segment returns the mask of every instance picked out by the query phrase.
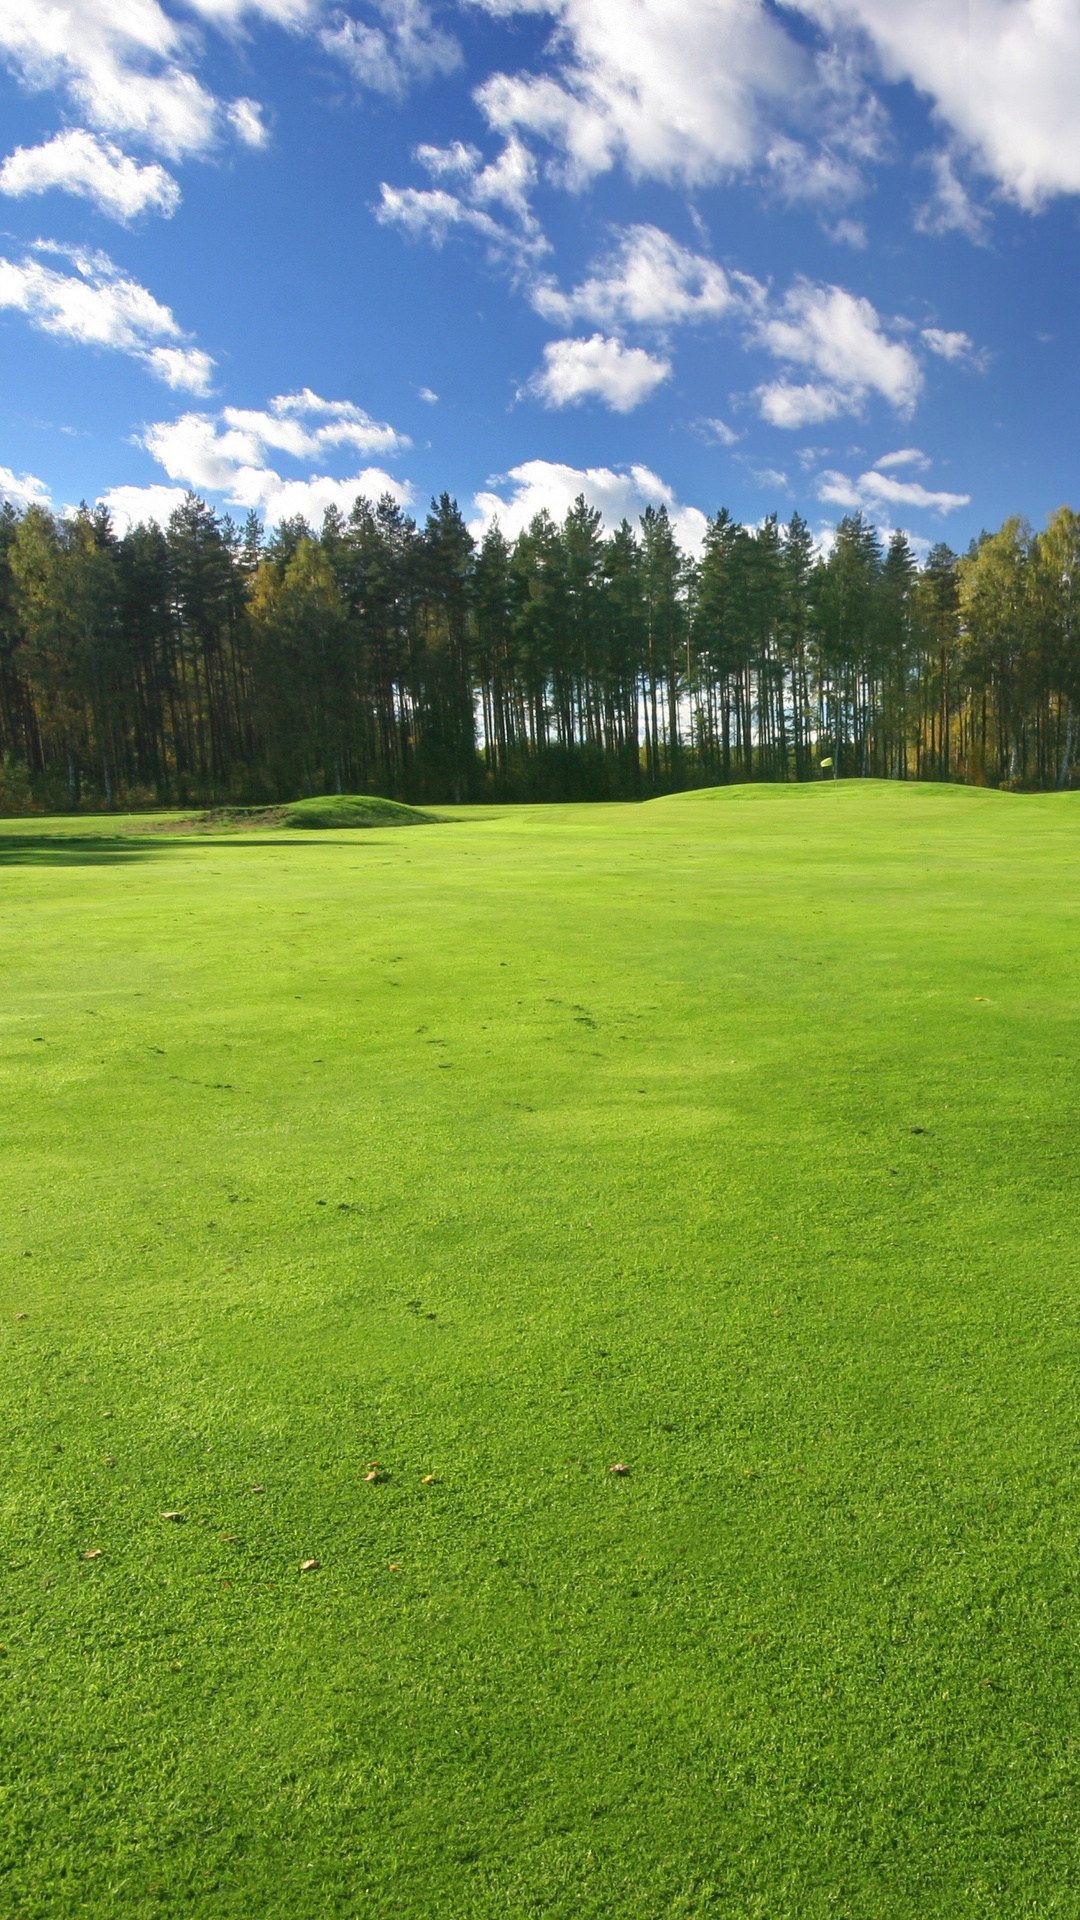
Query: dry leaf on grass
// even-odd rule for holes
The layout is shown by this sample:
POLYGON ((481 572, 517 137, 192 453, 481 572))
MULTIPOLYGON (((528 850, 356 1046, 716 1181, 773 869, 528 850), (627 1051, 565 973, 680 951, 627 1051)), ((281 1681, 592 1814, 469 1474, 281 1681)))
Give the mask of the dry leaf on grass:
POLYGON ((164 1520, 174 1522, 181 1522, 185 1517, 183 1510, 169 1510, 161 1513, 160 1517, 164 1520))
POLYGON ((90 1561, 102 1556, 103 1550, 99 1548, 83 1550, 82 1555, 84 1560, 90 1561))
POLYGON ((321 1564, 319 1560, 315 1558, 310 1558, 301 1562, 299 1570, 302 1573, 318 1570, 321 1564))
POLYGON ((609 1473, 618 1476, 627 1476, 630 1471, 629 1467, 621 1462, 613 1463, 609 1468, 609 1473))
POLYGON ((436 1478, 436 1474, 428 1474, 424 1476, 423 1475, 421 1484, 431 1484, 435 1482, 436 1478))

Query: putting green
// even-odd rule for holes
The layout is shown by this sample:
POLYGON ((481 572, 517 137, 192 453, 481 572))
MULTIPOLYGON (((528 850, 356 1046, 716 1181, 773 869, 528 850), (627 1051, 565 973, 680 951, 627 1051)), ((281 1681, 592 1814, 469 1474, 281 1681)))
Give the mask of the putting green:
POLYGON ((199 1920, 891 1920, 1079 1913, 1077 1664, 1080 1629, 1079 1220, 1080 800, 866 782, 685 794, 649 805, 458 810, 423 832, 281 832, 154 840, 112 820, 2 823, 2 1300, 5 1576, 0 1641, 4 1920, 193 1915, 199 1920))

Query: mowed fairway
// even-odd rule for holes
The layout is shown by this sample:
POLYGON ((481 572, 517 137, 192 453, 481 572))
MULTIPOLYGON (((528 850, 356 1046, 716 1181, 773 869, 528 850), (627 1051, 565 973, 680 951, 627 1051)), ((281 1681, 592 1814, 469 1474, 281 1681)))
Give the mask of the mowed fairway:
POLYGON ((1080 1214, 1080 798, 846 783, 712 792, 635 806, 492 809, 409 830, 123 840, 117 822, 5 822, 2 839, 2 1715, 2 1920, 188 1915, 220 1920, 919 1920, 1080 1914, 1080 1214))

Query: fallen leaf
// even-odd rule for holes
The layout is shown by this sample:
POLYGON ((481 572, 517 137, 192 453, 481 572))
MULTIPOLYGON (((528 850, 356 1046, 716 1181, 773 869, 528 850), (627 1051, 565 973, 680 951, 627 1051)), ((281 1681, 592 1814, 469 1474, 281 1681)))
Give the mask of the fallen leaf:
POLYGON ((14 1315, 15 1319, 19 1321, 24 1320, 28 1317, 27 1312, 19 1312, 14 1315))
POLYGON ((299 1570, 303 1573, 319 1569, 321 1562, 315 1558, 310 1558, 301 1562, 299 1570))
POLYGON ((256 1485, 251 1488, 252 1493, 262 1493, 265 1489, 263 1485, 256 1485))
POLYGON ((377 1467, 372 1467, 364 1476, 365 1483, 374 1483, 378 1482, 384 1477, 381 1469, 377 1467))
POLYGON ((82 1556, 84 1560, 90 1561, 102 1556, 103 1550, 99 1548, 83 1550, 82 1556))
POLYGON ((170 1510, 162 1512, 160 1516, 163 1520, 175 1522, 180 1522, 185 1518, 183 1510, 170 1510))
POLYGON ((400 1571, 401 1569, 400 1563, 388 1563, 388 1570, 393 1571, 400 1571))
POLYGON ((612 1474, 618 1476, 625 1476, 629 1474, 630 1470, 628 1466, 620 1462, 611 1465, 608 1470, 612 1474))
POLYGON ((106 1467, 112 1467, 116 1464, 114 1458, 110 1456, 104 1456, 103 1463, 106 1467))
POLYGON ((436 1474, 428 1474, 424 1476, 423 1475, 421 1484, 431 1484, 435 1482, 436 1478, 436 1474))
POLYGON ((112 1410, 102 1412, 100 1417, 104 1419, 111 1419, 113 1416, 112 1410))
POLYGON ((237 1536, 221 1534, 220 1539, 225 1542, 234 1542, 237 1536))

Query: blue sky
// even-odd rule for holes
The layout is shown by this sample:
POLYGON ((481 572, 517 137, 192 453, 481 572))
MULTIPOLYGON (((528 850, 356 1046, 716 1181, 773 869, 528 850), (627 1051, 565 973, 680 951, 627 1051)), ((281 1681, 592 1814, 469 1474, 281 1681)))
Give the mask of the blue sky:
POLYGON ((782 9, 756 0, 350 0, 62 0, 0 0, 4 137, 0 157, 0 489, 16 502, 108 500, 119 523, 164 513, 189 485, 238 517, 252 505, 270 521, 387 490, 420 514, 433 490, 453 491, 478 530, 497 514, 508 531, 584 492, 612 521, 665 499, 690 546, 720 504, 749 522, 796 507, 818 528, 859 504, 883 527, 904 526, 921 548, 942 537, 957 547, 1014 511, 1040 521, 1077 490, 1076 226, 1080 192, 1080 11, 1073 0, 804 0, 782 9))

